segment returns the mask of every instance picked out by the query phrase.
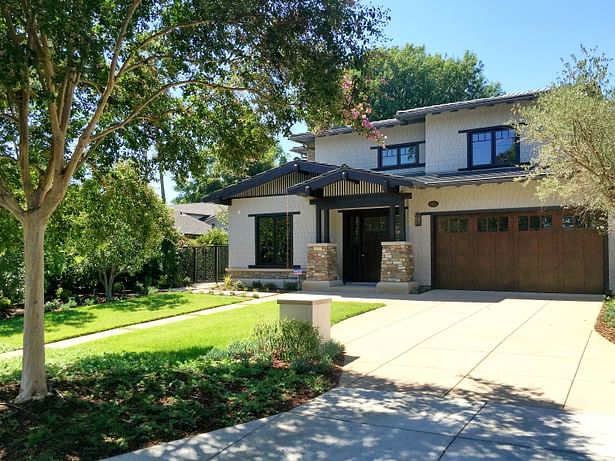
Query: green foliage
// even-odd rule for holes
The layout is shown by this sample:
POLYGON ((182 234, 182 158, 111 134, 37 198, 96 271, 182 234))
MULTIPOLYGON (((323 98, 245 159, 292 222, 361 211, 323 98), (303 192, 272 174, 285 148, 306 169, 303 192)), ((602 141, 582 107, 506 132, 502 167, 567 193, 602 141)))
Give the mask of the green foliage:
POLYGON ((566 204, 584 210, 601 211, 611 213, 615 208, 615 97, 614 88, 609 82, 608 58, 603 55, 596 55, 594 50, 583 49, 583 56, 579 59, 574 54, 555 84, 548 92, 541 94, 534 104, 517 108, 517 128, 525 141, 534 144, 537 150, 530 176, 542 178, 537 182, 537 190, 541 199, 556 196, 566 204))
POLYGON ((12 304, 11 299, 2 295, 2 292, 0 292, 0 317, 3 317, 7 315, 10 311, 12 307, 12 304))
POLYGON ((121 282, 114 282, 112 288, 113 293, 120 294, 122 294, 125 290, 125 285, 121 282))
POLYGON ((120 273, 133 274, 140 270, 147 261, 159 255, 162 242, 174 233, 172 220, 169 210, 151 188, 139 175, 132 164, 122 163, 108 173, 98 178, 87 178, 80 187, 75 199, 78 204, 78 213, 74 218, 73 230, 70 242, 75 261, 85 270, 91 270, 97 272, 109 295, 114 279, 120 273))
POLYGON ((198 202, 206 195, 234 183, 283 164, 288 160, 280 146, 274 144, 270 138, 264 137, 254 144, 250 155, 229 165, 223 157, 211 156, 203 171, 188 178, 177 177, 175 189, 179 192, 176 203, 187 203, 198 202))
POLYGON ((376 120, 392 118, 398 110, 499 95, 503 92, 498 82, 489 82, 484 75, 482 63, 473 52, 466 51, 462 58, 453 58, 439 54, 427 54, 424 46, 416 46, 408 44, 403 47, 380 48, 371 52, 368 58, 365 76, 371 83, 367 96, 372 109, 371 118, 376 120))
POLYGON ((227 276, 226 274, 223 281, 223 285, 224 289, 228 290, 232 289, 233 285, 233 281, 231 276, 227 274, 227 276))
POLYGON ((255 280, 257 281, 253 281, 251 287, 255 290, 262 290, 263 288, 263 284, 261 281, 255 280))
POLYGON ((254 337, 257 344, 260 349, 274 353, 281 359, 289 363, 297 359, 311 359, 317 356, 320 349, 320 337, 317 329, 305 323, 294 320, 285 319, 275 323, 257 325, 254 330, 254 337))
POLYGON ((60 287, 56 290, 55 296, 56 294, 56 298, 63 302, 63 303, 67 303, 69 300, 73 295, 73 294, 70 290, 60 287))
POLYGON ((221 228, 213 228, 207 233, 196 238, 196 243, 199 245, 219 245, 221 246, 228 245, 228 232, 221 228))

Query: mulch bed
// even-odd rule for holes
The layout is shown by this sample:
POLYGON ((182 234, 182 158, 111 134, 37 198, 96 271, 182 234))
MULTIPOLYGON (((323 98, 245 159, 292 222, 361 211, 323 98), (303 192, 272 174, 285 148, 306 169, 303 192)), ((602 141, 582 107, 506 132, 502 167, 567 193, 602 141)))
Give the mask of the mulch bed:
POLYGON ((595 330, 602 336, 610 342, 615 343, 615 327, 608 324, 605 320, 605 312, 607 308, 607 303, 605 302, 602 307, 601 311, 597 317, 595 325, 595 330))

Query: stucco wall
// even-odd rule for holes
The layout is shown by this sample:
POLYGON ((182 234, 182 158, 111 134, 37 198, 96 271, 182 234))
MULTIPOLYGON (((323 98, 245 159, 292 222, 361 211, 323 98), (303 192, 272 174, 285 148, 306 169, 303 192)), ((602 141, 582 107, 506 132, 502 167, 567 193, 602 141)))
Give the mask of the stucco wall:
MULTIPOLYGON (((377 144, 369 140, 363 135, 354 133, 331 136, 319 137, 315 139, 315 160, 320 162, 338 165, 345 164, 352 167, 370 169, 378 168, 378 155, 377 144)), ((411 124, 384 129, 382 131, 387 137, 386 144, 395 144, 425 141, 425 124, 411 124)))
POLYGON ((422 216, 422 226, 414 226, 415 213, 473 210, 484 210, 520 208, 530 208, 544 206, 557 206, 561 203, 554 199, 542 202, 535 195, 535 188, 531 183, 526 186, 519 183, 504 183, 502 184, 487 184, 479 186, 471 185, 467 186, 417 190, 413 191, 413 198, 407 201, 409 209, 408 218, 408 240, 414 243, 416 278, 421 285, 431 286, 431 232, 429 216, 422 216), (427 207, 427 203, 434 200, 440 203, 436 208, 427 207))
POLYGON ((250 265, 255 264, 255 218, 248 215, 257 214, 292 212, 300 212, 293 216, 293 265, 301 265, 304 269, 307 264, 307 244, 315 242, 315 208, 309 204, 309 199, 296 196, 282 196, 278 197, 262 197, 256 198, 234 199, 229 209, 229 267, 236 268, 246 268, 250 265))
MULTIPOLYGON (((456 171, 461 168, 467 168, 467 133, 459 133, 460 130, 467 130, 508 124, 512 118, 511 110, 514 105, 506 104, 502 104, 490 107, 480 107, 475 109, 450 112, 427 116, 425 125, 426 143, 427 149, 425 167, 427 173, 456 171)), ((521 141, 520 150, 520 162, 528 162, 532 151, 532 145, 521 141)))

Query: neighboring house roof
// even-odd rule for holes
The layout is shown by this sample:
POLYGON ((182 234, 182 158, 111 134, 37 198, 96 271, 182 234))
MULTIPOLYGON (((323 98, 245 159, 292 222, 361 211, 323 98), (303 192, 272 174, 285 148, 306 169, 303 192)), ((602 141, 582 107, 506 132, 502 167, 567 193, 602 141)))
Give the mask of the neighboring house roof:
POLYGON ((206 217, 214 216, 224 210, 226 208, 224 206, 211 203, 207 203, 197 202, 198 203, 175 204, 170 204, 169 207, 177 211, 190 215, 196 215, 206 217))
POLYGON ((178 232, 185 235, 202 235, 208 233, 212 228, 212 226, 193 217, 187 214, 182 213, 181 211, 175 210, 174 217, 175 223, 175 227, 178 232))
MULTIPOLYGON (((526 91, 525 92, 511 93, 499 96, 449 103, 435 105, 397 111, 395 118, 373 122, 374 127, 378 129, 385 128, 412 123, 421 123, 426 115, 457 111, 465 109, 472 109, 484 106, 492 106, 498 104, 509 104, 524 101, 529 101, 537 98, 539 94, 545 91, 545 89, 526 91)), ((323 131, 316 134, 308 132, 294 134, 289 137, 290 140, 300 143, 307 144, 314 142, 315 138, 334 135, 352 133, 353 129, 348 126, 342 126, 323 131)))

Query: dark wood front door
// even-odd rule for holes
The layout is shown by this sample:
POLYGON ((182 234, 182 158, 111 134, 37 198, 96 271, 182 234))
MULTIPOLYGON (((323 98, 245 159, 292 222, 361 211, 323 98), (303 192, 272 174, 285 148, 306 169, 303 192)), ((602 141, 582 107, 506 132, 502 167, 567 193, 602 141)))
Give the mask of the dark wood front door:
POLYGON ((344 212, 344 242, 343 246, 344 256, 343 260, 344 268, 344 282, 376 282, 380 280, 381 255, 382 251, 381 242, 389 240, 389 217, 387 208, 372 210, 350 211, 344 212))
POLYGON ((435 220, 435 285, 440 288, 489 290, 586 293, 601 293, 604 289, 604 237, 596 230, 593 222, 566 212, 552 210, 548 211, 508 212, 481 214, 439 216, 435 220))

